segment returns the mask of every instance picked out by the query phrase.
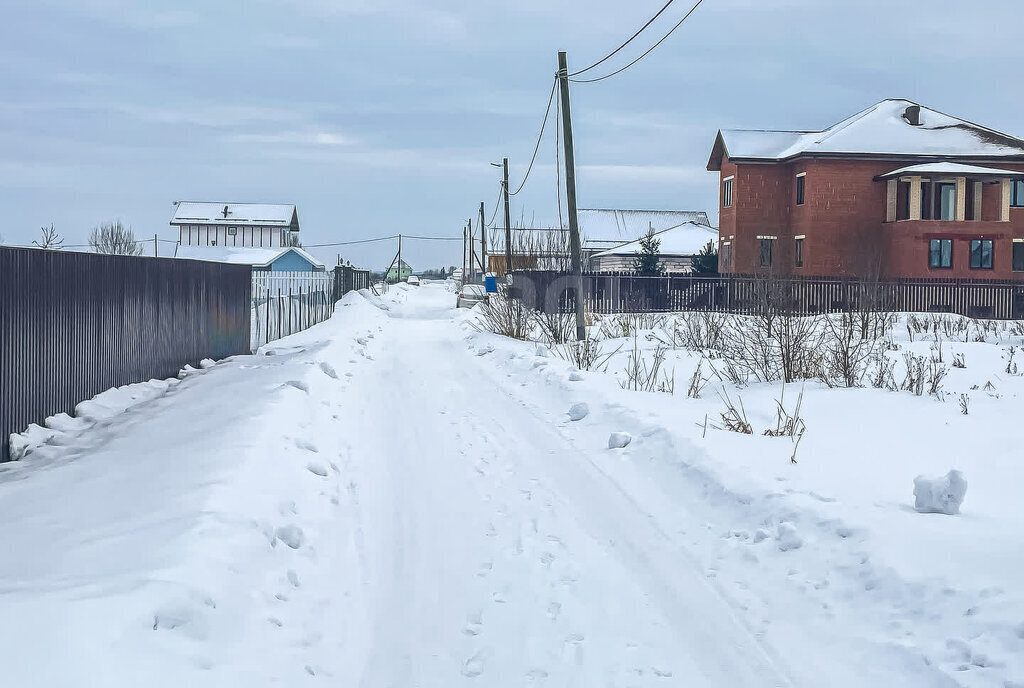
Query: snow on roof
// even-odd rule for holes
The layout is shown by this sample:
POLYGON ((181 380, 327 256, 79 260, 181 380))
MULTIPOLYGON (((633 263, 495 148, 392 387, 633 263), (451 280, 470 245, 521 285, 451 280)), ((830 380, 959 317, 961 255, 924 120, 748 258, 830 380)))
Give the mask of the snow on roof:
POLYGON ((990 177, 1012 177, 1021 176, 1022 172, 949 162, 938 162, 921 164, 900 168, 891 172, 878 176, 878 179, 903 176, 913 176, 925 174, 940 175, 949 175, 973 177, 985 176, 990 177))
POLYGON ((678 226, 688 222, 706 225, 710 225, 707 213, 702 211, 631 210, 605 209, 579 209, 578 218, 581 233, 587 236, 587 243, 604 240, 631 239, 646 233, 652 227, 657 231, 678 226))
POLYGON ((298 227, 297 213, 295 205, 284 205, 247 203, 191 202, 183 201, 177 203, 170 225, 187 224, 226 224, 242 226, 289 226, 294 223, 296 231, 298 227))
POLYGON ((723 154, 734 160, 783 160, 804 154, 893 155, 959 157, 992 157, 1024 156, 1024 140, 1019 139, 902 99, 889 99, 880 102, 822 131, 723 130, 719 132, 708 167, 711 171, 720 169, 723 154), (919 125, 911 124, 906 116, 913 107, 919 108, 919 125))
POLYGON ((210 246, 178 246, 175 257, 179 258, 238 264, 244 264, 256 267, 267 267, 284 253, 295 252, 317 268, 325 268, 324 264, 299 247, 275 248, 210 246))
MULTIPOLYGON (((717 244, 719 230, 700 223, 688 222, 681 225, 654 233, 660 242, 659 251, 661 255, 672 255, 689 256, 699 253, 709 241, 717 244)), ((609 256, 634 255, 641 250, 640 239, 619 245, 612 249, 596 254, 595 258, 609 256)))

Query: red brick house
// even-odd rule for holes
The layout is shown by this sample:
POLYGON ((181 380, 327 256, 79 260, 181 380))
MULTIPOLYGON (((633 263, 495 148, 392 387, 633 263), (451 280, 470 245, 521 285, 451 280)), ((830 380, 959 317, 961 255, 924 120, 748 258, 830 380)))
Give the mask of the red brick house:
POLYGON ((892 99, 881 102, 823 131, 720 130, 706 169, 720 172, 720 271, 736 273, 772 272, 781 275, 917 278, 1024 279, 1024 141, 904 100, 892 99))

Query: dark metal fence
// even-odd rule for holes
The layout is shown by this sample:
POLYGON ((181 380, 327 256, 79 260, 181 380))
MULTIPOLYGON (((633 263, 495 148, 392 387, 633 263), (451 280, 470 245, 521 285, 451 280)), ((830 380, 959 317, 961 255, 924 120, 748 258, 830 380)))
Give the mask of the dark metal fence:
MULTIPOLYGON (((705 277, 683 275, 644 277, 629 273, 584 273, 585 308, 596 313, 651 312, 706 310, 740 313, 753 313, 767 297, 798 313, 838 312, 863 307, 903 312, 948 312, 977 318, 1024 319, 1024 282, 1003 281, 926 279, 871 282, 848 279, 805 277, 772 278, 752 275, 728 275, 705 277)), ((513 273, 514 294, 532 307, 550 312, 555 309, 570 310, 574 291, 572 277, 564 273, 549 271, 520 271, 513 273)))
POLYGON ((250 314, 250 267, 177 259, 113 256, 35 249, 0 248, 0 462, 10 460, 8 436, 59 412, 71 413, 78 403, 112 387, 175 375, 184 364, 197 364, 204 358, 216 359, 249 352, 250 314))
POLYGON ((333 301, 336 302, 342 298, 345 294, 355 290, 368 289, 371 282, 369 270, 359 269, 349 266, 340 265, 333 269, 334 276, 333 301))

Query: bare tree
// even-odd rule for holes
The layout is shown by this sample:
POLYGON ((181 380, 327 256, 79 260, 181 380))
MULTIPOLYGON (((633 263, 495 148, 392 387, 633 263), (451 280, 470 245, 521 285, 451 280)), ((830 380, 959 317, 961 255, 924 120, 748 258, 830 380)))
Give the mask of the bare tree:
POLYGON ((142 254, 142 243, 136 240, 132 228, 124 226, 120 220, 104 223, 94 228, 89 236, 89 245, 94 252, 103 254, 135 256, 142 254))
POLYGON ((55 229, 53 223, 48 227, 43 227, 40 229, 41 233, 41 240, 31 242, 36 246, 44 249, 59 250, 63 247, 64 240, 55 229))

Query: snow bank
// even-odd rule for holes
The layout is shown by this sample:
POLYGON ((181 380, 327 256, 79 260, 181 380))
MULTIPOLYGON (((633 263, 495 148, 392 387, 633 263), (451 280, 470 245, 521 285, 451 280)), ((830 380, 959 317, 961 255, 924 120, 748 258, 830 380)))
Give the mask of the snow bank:
POLYGON ((918 476, 914 481, 915 510, 922 513, 940 513, 950 515, 958 514, 967 490, 967 483, 960 472, 956 470, 951 470, 945 476, 934 478, 929 478, 925 476, 918 476))

